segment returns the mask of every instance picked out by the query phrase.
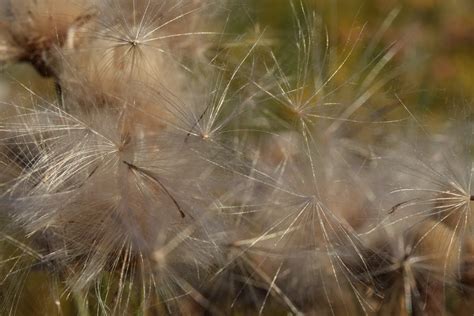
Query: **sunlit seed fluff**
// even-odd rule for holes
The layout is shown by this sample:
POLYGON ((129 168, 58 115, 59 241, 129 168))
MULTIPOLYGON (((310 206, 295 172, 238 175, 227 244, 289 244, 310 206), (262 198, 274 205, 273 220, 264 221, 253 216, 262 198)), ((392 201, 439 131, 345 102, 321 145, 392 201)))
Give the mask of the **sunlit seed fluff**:
POLYGON ((342 50, 341 56, 335 59, 332 55, 331 39, 325 33, 316 13, 309 10, 299 1, 291 2, 295 21, 295 33, 291 52, 292 68, 287 67, 288 61, 276 50, 270 52, 268 59, 264 63, 265 75, 254 82, 255 86, 260 90, 264 98, 272 103, 271 111, 277 115, 273 120, 273 124, 283 123, 286 128, 296 129, 304 133, 311 134, 310 129, 317 127, 317 133, 321 138, 343 130, 347 125, 351 126, 356 125, 360 128, 367 125, 384 125, 402 121, 401 117, 391 118, 380 117, 374 118, 378 105, 371 101, 384 97, 383 87, 397 74, 384 68, 395 57, 401 48, 401 45, 394 45, 387 50, 380 60, 376 58, 366 65, 363 71, 354 66, 357 62, 357 51, 365 30, 351 29, 342 50), (351 73, 348 78, 341 80, 341 73, 351 73), (360 86, 351 84, 353 82, 363 82, 360 86))
MULTIPOLYGON (((43 75, 54 75, 57 89, 57 101, 41 96, 23 83, 29 103, 4 102, 0 113, 0 314, 67 314, 70 310, 79 315, 220 314, 274 315, 276 312, 295 315, 445 314, 474 284, 472 225, 472 123, 462 138, 447 138, 437 143, 425 130, 406 135, 388 128, 394 123, 405 129, 405 121, 420 123, 405 104, 401 109, 411 120, 399 116, 385 122, 378 102, 370 102, 396 72, 387 67, 401 47, 395 44, 347 77, 344 69, 355 55, 362 31, 354 44, 352 35, 342 50, 342 60, 334 59, 330 38, 317 39, 317 16, 296 0, 288 7, 294 9, 296 38, 291 46, 294 64, 281 57, 273 42, 271 46, 260 45, 260 37, 234 56, 224 34, 216 44, 211 41, 219 24, 207 20, 213 10, 225 2, 198 0, 95 0, 94 3, 80 2, 81 9, 73 10, 69 3, 49 0, 9 2, 10 25, 24 25, 18 31, 38 27, 28 47, 29 59, 15 57, 24 47, 9 44, 13 38, 9 28, 0 40, 0 52, 5 60, 29 60, 43 75), (430 139, 412 147, 400 145, 402 139, 430 139), (446 145, 466 140, 461 152, 446 145), (220 48, 214 57, 207 59, 208 47, 220 48), (82 4, 93 4, 93 11, 82 11, 82 4), (28 13, 29 7, 48 14, 28 13), (44 303, 33 302, 39 292, 44 303), (366 126, 383 125, 374 131, 366 126), (57 14, 67 9, 68 15, 57 14)), ((378 35, 370 46, 379 46, 378 35)))
MULTIPOLYGON (((356 271, 352 268, 356 262, 361 269, 368 272, 369 267, 364 256, 364 247, 356 232, 347 220, 344 206, 334 210, 328 207, 328 194, 323 188, 330 187, 332 181, 338 181, 331 173, 333 165, 319 155, 317 144, 302 135, 297 135, 292 141, 303 148, 293 153, 283 147, 283 158, 271 169, 264 168, 257 162, 255 171, 249 175, 259 186, 261 196, 266 190, 268 195, 263 194, 264 198, 261 202, 254 202, 235 210, 235 215, 241 214, 244 221, 249 225, 247 237, 233 242, 237 255, 237 260, 247 262, 267 287, 267 297, 275 297, 290 310, 296 313, 319 310, 347 312, 352 309, 363 311, 371 308, 362 298, 362 290, 366 285, 356 277, 356 271), (252 267, 251 262, 261 262, 266 264, 258 265, 252 267), (323 171, 316 166, 326 165, 323 171), (310 147, 310 151, 305 150, 305 143, 310 147)), ((267 307, 265 299, 260 305, 261 311, 267 307)), ((345 194, 340 200, 353 198, 345 194)))
POLYGON ((136 81, 154 87, 160 85, 175 92, 184 88, 186 81, 192 74, 191 65, 203 60, 190 46, 200 46, 204 52, 214 32, 206 31, 203 25, 206 3, 187 1, 172 2, 166 1, 132 0, 134 1, 99 1, 98 17, 93 22, 76 34, 82 44, 65 52, 65 67, 61 77, 65 85, 72 85, 72 89, 79 90, 85 85, 108 98, 121 97, 129 90, 128 83, 136 81))
MULTIPOLYGON (((9 192, 3 200, 8 202, 11 216, 15 222, 25 229, 28 235, 47 233, 48 252, 41 255, 49 256, 61 266, 65 266, 70 290, 85 290, 98 281, 103 273, 118 273, 123 278, 145 274, 144 286, 161 288, 163 284, 154 284, 155 273, 162 282, 173 284, 169 296, 177 295, 186 288, 197 286, 196 280, 203 276, 219 255, 219 249, 213 235, 221 232, 221 227, 214 211, 206 209, 215 203, 214 192, 199 192, 200 181, 207 181, 199 176, 209 168, 206 161, 193 157, 193 153, 185 149, 183 140, 176 143, 160 135, 160 129, 155 133, 149 130, 144 134, 137 121, 128 126, 126 114, 117 109, 92 108, 73 113, 65 111, 53 104, 44 104, 2 122, 2 129, 9 138, 21 144, 21 140, 29 139, 25 147, 37 151, 37 155, 24 157, 25 163, 23 171, 10 184, 9 192)), ((125 302, 118 298, 117 309, 125 302)), ((212 187, 206 183, 201 187, 212 187)), ((118 290, 124 291, 123 284, 118 290)))
MULTIPOLYGON (((422 139, 422 144, 409 144, 393 150, 392 156, 397 172, 395 182, 398 188, 391 190, 391 197, 396 199, 391 207, 390 215, 382 221, 384 225, 406 221, 410 221, 414 223, 427 220, 436 220, 441 225, 445 225, 452 229, 457 238, 464 239, 472 239, 472 205, 471 201, 473 180, 472 139, 472 125, 460 119, 454 131, 446 128, 444 136, 423 134, 420 138, 422 139), (460 141, 453 142, 454 138, 460 141)), ((458 250, 453 249, 457 254, 461 255, 458 250)))
POLYGON ((374 293, 378 293, 380 301, 378 311, 383 315, 390 315, 394 313, 408 314, 413 313, 438 313, 445 312, 444 302, 448 299, 447 293, 456 287, 456 276, 459 270, 460 264, 458 253, 461 241, 451 229, 443 224, 435 221, 427 221, 417 225, 406 223, 388 226, 372 236, 370 242, 374 251, 370 263, 370 273, 374 277, 376 286, 374 293))

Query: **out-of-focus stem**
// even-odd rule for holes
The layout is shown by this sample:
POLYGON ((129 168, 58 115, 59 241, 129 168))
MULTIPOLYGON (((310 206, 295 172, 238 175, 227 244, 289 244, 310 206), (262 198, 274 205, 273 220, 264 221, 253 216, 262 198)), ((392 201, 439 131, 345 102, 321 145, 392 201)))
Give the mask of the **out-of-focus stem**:
POLYGON ((59 104, 62 109, 64 109, 64 98, 63 91, 62 87, 60 83, 56 78, 54 83, 55 87, 55 91, 58 99, 59 104))

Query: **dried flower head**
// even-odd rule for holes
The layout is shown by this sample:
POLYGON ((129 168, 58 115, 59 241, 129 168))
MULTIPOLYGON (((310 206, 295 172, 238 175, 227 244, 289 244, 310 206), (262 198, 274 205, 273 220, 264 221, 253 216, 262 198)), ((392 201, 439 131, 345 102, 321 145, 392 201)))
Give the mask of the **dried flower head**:
POLYGON ((30 0, 4 0, 0 3, 2 16, 1 25, 1 48, 4 53, 0 59, 2 63, 18 61, 31 63, 42 76, 57 76, 59 73, 57 57, 57 50, 68 45, 68 41, 72 41, 71 32, 89 22, 93 15, 90 9, 91 2, 85 0, 66 1, 62 0, 40 0, 36 1, 30 0))

